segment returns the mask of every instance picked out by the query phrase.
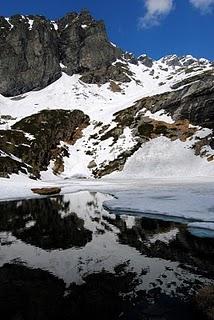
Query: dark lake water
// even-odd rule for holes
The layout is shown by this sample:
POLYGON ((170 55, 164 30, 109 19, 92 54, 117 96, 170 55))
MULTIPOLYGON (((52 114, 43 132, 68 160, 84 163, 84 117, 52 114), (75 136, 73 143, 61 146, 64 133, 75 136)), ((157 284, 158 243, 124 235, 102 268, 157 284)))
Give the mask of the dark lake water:
POLYGON ((74 319, 147 319, 165 320, 172 319, 204 319, 195 306, 194 297, 200 289, 214 283, 214 238, 201 238, 190 233, 184 224, 171 221, 165 221, 123 214, 112 214, 104 209, 102 205, 104 201, 112 199, 111 195, 85 191, 77 193, 50 198, 5 202, 0 202, 0 311, 1 319, 21 320, 74 319))

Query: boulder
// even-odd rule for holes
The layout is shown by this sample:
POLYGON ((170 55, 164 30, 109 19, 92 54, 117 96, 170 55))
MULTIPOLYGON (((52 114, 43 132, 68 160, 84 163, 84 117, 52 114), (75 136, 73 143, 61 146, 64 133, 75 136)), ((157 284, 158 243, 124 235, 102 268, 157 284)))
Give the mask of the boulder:
POLYGON ((52 195, 59 194, 61 192, 61 188, 57 187, 47 187, 43 188, 35 188, 31 189, 33 193, 41 195, 52 195))

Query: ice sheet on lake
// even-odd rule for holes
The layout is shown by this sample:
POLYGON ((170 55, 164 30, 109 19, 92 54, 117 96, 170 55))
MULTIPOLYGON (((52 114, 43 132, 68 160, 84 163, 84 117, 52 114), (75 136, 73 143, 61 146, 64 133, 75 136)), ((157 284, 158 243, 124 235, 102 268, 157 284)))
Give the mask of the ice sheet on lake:
POLYGON ((181 185, 167 186, 154 186, 150 188, 134 191, 118 192, 115 194, 117 198, 104 202, 104 207, 110 211, 120 213, 133 213, 144 216, 169 220, 187 222, 185 223, 195 222, 190 224, 191 229, 196 228, 210 229, 214 230, 214 184, 207 184, 185 185, 179 184, 181 185))

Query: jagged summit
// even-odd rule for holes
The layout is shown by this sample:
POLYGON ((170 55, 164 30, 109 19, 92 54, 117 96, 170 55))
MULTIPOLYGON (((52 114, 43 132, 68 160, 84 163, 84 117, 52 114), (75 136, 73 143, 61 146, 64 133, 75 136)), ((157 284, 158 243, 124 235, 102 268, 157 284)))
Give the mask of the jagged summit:
MULTIPOLYGON (((95 82, 100 80, 94 80, 94 72, 98 70, 103 74, 106 73, 106 69, 118 58, 122 55, 122 51, 113 45, 108 40, 108 39, 103 21, 95 21, 87 11, 84 11, 79 14, 75 13, 70 13, 56 22, 52 22, 44 17, 40 16, 30 16, 16 15, 9 18, 0 17, 0 63, 2 67, 0 71, 0 93, 6 96, 12 96, 35 89, 40 89, 53 82, 60 77, 63 71, 70 75, 77 73, 86 74, 88 82, 95 82)), ((109 77, 111 73, 109 70, 109 77)))
POLYGON ((191 55, 188 55, 178 56, 175 54, 173 55, 169 55, 160 59, 160 61, 165 62, 167 65, 177 67, 187 67, 191 66, 194 67, 207 65, 211 65, 211 62, 208 60, 204 58, 197 59, 191 55))
MULTIPOLYGON (((157 62, 166 64, 167 65, 171 67, 188 67, 193 66, 191 67, 207 66, 209 65, 210 66, 214 63, 208 60, 209 59, 201 58, 197 59, 191 55, 187 55, 179 56, 175 54, 171 54, 173 55, 170 55, 160 58, 157 62)), ((138 57, 138 61, 139 61, 145 65, 145 66, 152 67, 153 63, 155 60, 150 57, 146 54, 143 54, 138 57)))
MULTIPOLYGON (((86 9, 80 13, 72 12, 56 21, 47 20, 44 16, 32 15, 15 15, 9 18, 0 17, 0 94, 7 96, 15 96, 33 90, 40 90, 61 77, 63 72, 71 76, 75 74, 81 75, 81 80, 86 83, 92 83, 101 84, 113 81, 127 83, 133 80, 139 81, 133 66, 140 66, 139 71, 144 67, 150 69, 150 75, 157 80, 162 71, 168 72, 168 76, 173 76, 182 73, 189 73, 202 70, 212 65, 207 59, 196 59, 191 56, 187 56, 179 57, 175 55, 168 56, 156 61, 146 55, 141 55, 138 59, 132 54, 125 52, 109 41, 106 31, 105 25, 103 21, 96 21, 86 9)), ((142 72, 147 72, 143 68, 142 72)))

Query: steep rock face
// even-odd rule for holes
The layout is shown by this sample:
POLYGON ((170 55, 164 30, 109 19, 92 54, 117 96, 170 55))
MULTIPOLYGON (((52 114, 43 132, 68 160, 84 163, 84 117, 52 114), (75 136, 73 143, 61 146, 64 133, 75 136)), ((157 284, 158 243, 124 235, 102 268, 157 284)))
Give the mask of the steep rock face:
POLYGON ((101 69, 99 68, 111 66, 109 65, 116 60, 116 58, 121 56, 122 52, 108 41, 107 35, 103 21, 95 21, 87 11, 84 11, 79 14, 73 13, 67 15, 58 22, 59 28, 59 37, 60 57, 67 73, 71 75, 75 73, 81 73, 87 71, 101 69))
POLYGON ((7 177, 11 174, 14 173, 18 174, 19 172, 26 173, 28 173, 27 172, 29 168, 29 172, 31 172, 31 168, 30 168, 23 162, 19 160, 19 159, 21 155, 29 152, 29 141, 23 132, 14 130, 0 130, 0 177, 7 177))
POLYGON ((115 60, 122 55, 122 51, 109 42, 107 36, 103 21, 95 21, 88 12, 84 11, 80 14, 74 13, 70 13, 57 22, 52 22, 41 16, 25 16, 17 15, 10 18, 0 17, 0 94, 7 96, 14 96, 32 90, 37 90, 43 88, 58 79, 61 75, 61 69, 68 74, 93 72, 99 70, 104 70, 96 77, 92 77, 84 78, 90 82, 104 82, 108 81, 112 74, 116 74, 113 69, 107 77, 101 81, 102 76, 115 60))
POLYGON ((34 89, 41 89, 57 79, 61 76, 61 72, 59 64, 59 58, 57 40, 57 34, 53 27, 45 18, 36 16, 32 17, 26 17, 17 15, 10 18, 11 19, 0 18, 0 72, 0 93, 6 96, 13 96, 34 89))

